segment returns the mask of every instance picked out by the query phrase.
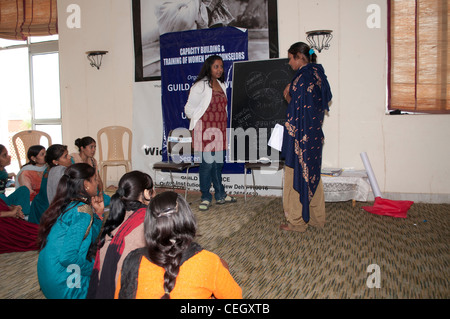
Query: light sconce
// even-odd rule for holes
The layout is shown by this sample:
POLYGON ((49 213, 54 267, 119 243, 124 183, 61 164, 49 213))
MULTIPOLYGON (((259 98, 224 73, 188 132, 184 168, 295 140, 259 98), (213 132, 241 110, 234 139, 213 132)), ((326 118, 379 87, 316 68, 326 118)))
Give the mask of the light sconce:
POLYGON ((329 49, 330 45, 329 43, 333 37, 331 33, 332 33, 332 30, 313 30, 315 31, 310 31, 306 32, 307 36, 307 40, 312 48, 316 49, 319 53, 324 49, 329 49))
POLYGON ((109 52, 107 51, 90 51, 86 52, 88 60, 90 61, 90 65, 93 67, 95 67, 98 69, 100 68, 102 61, 103 55, 104 55, 109 52))

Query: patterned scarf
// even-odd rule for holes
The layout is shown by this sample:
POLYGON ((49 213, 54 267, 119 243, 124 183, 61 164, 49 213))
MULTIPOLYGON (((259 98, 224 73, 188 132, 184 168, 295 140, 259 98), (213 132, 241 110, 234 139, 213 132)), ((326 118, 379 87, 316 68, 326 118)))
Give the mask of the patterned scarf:
POLYGON ((117 266, 125 247, 125 237, 133 231, 133 230, 144 222, 146 210, 146 206, 142 204, 142 207, 138 209, 121 225, 111 241, 105 255, 101 271, 101 275, 99 280, 100 265, 99 256, 99 251, 97 251, 97 256, 94 264, 94 268, 91 277, 87 299, 113 299, 115 291, 115 279, 117 270, 117 266))
POLYGON ((283 142, 282 155, 285 159, 285 164, 294 169, 294 189, 299 192, 302 206, 302 217, 305 222, 309 222, 310 217, 309 210, 309 204, 316 190, 320 180, 322 157, 322 151, 324 140, 324 135, 322 129, 325 110, 329 111, 328 104, 332 97, 331 90, 322 66, 318 64, 309 63, 298 70, 291 83, 290 90, 291 101, 287 109, 287 119, 285 123, 285 131, 283 137, 283 142))

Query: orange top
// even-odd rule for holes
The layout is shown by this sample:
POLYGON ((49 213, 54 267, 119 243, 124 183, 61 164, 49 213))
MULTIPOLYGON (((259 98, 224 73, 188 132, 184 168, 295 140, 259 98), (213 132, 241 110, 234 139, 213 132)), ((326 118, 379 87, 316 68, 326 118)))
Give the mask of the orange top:
MULTIPOLYGON (((171 299, 208 299, 213 296, 218 299, 242 299, 242 291, 231 275, 228 269, 224 266, 219 257, 215 253, 203 250, 198 253, 183 263, 178 274, 174 288, 170 294, 171 299)), ((142 258, 139 269, 136 299, 160 299, 164 294, 164 268, 157 266, 144 257, 142 258)), ((118 299, 120 288, 120 276, 116 285, 115 299, 118 299)))
POLYGON ((39 192, 40 191, 41 183, 43 176, 44 171, 27 170, 23 170, 18 177, 19 184, 22 186, 27 186, 30 191, 30 201, 32 201, 39 192))

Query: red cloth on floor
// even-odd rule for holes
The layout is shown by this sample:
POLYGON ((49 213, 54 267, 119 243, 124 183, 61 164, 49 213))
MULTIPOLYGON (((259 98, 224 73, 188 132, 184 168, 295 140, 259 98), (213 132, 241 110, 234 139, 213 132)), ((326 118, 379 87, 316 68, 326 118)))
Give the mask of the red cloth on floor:
MULTIPOLYGON (((0 217, 0 254, 2 253, 21 252, 33 250, 37 250, 37 238, 39 227, 39 225, 31 223, 30 222, 12 217, 0 217)), ((4 201, 0 199, 0 211, 8 211, 10 210, 4 201)))
POLYGON ((375 197, 375 201, 373 206, 369 206, 361 207, 365 210, 370 213, 394 217, 405 218, 407 217, 407 212, 411 206, 415 202, 411 201, 407 201, 393 200, 386 199, 379 197, 375 197))

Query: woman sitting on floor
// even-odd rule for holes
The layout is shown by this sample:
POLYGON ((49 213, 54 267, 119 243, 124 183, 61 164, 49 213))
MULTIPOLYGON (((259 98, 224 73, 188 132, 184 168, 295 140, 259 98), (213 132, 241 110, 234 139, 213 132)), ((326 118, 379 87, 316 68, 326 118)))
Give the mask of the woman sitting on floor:
POLYGON ((98 190, 98 194, 103 194, 105 206, 110 206, 110 196, 103 192, 104 188, 103 183, 99 173, 97 160, 94 158, 96 150, 96 142, 91 136, 87 136, 82 138, 78 138, 75 140, 75 144, 78 148, 78 153, 70 153, 72 163, 86 163, 92 166, 96 170, 97 178, 99 183, 98 190))
POLYGON ((103 230, 99 238, 99 244, 87 298, 95 298, 110 299, 114 298, 115 287, 115 283, 121 270, 123 261, 130 251, 145 246, 144 229, 143 223, 147 206, 155 193, 152 179, 148 174, 138 171, 133 171, 125 174, 120 180, 117 191, 111 198, 111 202, 110 211, 104 225, 103 230))
POLYGON ((47 298, 64 299, 84 299, 87 293, 94 262, 92 253, 102 223, 96 214, 102 214, 104 209, 103 200, 97 196, 97 183, 95 171, 89 164, 80 163, 69 166, 61 178, 55 197, 51 204, 42 217, 39 230, 38 243, 40 250, 37 266, 38 280, 43 293, 47 298))
POLYGON ((26 186, 30 191, 30 201, 32 201, 38 193, 39 193, 43 176, 45 171, 47 167, 45 159, 46 151, 45 147, 40 145, 33 145, 28 149, 27 153, 27 157, 29 162, 24 165, 17 175, 15 187, 18 188, 21 186, 26 186))
POLYGON ((8 153, 7 149, 4 145, 0 144, 0 198, 9 206, 20 206, 23 213, 26 217, 30 214, 30 191, 26 186, 22 186, 18 188, 8 196, 6 196, 6 187, 9 179, 9 175, 5 168, 7 166, 11 164, 11 157, 8 153))
POLYGON ((36 195, 31 204, 30 215, 28 220, 33 223, 39 224, 42 215, 47 209, 56 192, 59 181, 66 168, 71 165, 70 158, 68 155, 67 146, 59 144, 52 144, 47 150, 45 158, 47 166, 42 179, 39 193, 36 195))
POLYGON ((24 215, 20 206, 9 206, 0 198, 0 253, 22 252, 39 249, 36 242, 39 226, 24 220, 24 215))
POLYGON ((165 192, 155 196, 151 201, 146 213, 144 228, 146 247, 135 250, 128 255, 124 262, 117 285, 115 297, 128 299, 153 298, 169 299, 173 298, 196 299, 205 299, 214 297, 221 299, 242 299, 242 291, 231 275, 225 262, 217 255, 204 249, 193 241, 196 234, 196 221, 189 205, 183 197, 174 192, 165 192))

